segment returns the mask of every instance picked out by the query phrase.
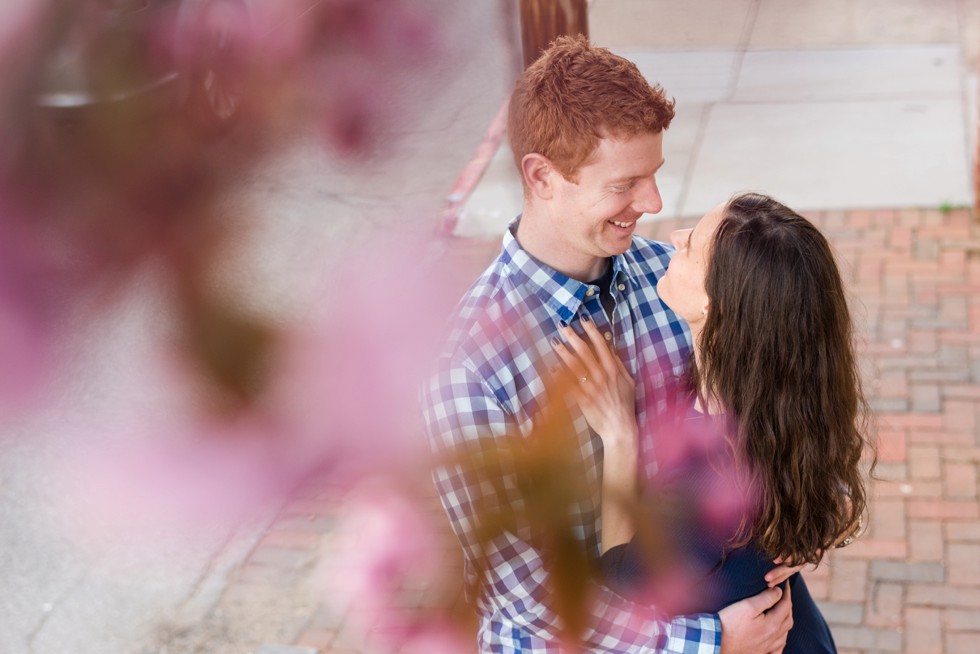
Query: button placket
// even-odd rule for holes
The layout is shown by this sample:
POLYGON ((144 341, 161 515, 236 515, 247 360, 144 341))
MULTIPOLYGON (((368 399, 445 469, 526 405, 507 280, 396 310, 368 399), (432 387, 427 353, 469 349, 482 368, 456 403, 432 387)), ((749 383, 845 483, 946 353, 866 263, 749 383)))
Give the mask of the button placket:
POLYGON ((580 312, 587 312, 594 325, 599 329, 600 333, 607 334, 611 333, 612 325, 603 307, 599 296, 595 291, 595 287, 591 287, 585 292, 586 298, 582 303, 580 308, 580 312), (590 312, 589 307, 598 309, 590 312))

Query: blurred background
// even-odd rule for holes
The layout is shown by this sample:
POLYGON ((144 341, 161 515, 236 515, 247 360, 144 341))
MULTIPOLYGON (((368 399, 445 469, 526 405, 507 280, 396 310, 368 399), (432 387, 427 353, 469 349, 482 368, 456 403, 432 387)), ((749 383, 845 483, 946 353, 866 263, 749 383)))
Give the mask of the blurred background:
POLYGON ((520 210, 520 190, 500 120, 510 87, 528 56, 531 14, 544 35, 557 15, 636 63, 677 100, 677 117, 665 137, 664 212, 646 219, 645 235, 661 238, 739 190, 764 190, 818 222, 842 256, 861 330, 863 370, 878 420, 880 461, 868 534, 806 576, 844 652, 973 652, 980 635, 980 430, 980 242, 973 216, 980 52, 980 0, 593 0, 589 2, 402 0, 10 0, 0 10, 0 547, 0 651, 38 653, 468 651, 472 637, 458 602, 458 554, 429 488, 414 389, 454 300, 499 250, 500 234, 520 210))
MULTIPOLYGON (((665 165, 659 176, 664 205, 659 217, 699 216, 737 191, 764 190, 797 209, 839 209, 972 205, 972 167, 976 142, 978 52, 980 17, 976 3, 953 1, 929 4, 910 1, 850 2, 817 1, 793 3, 746 0, 689 3, 594 0, 588 19, 592 38, 634 61, 648 78, 661 83, 678 106, 665 143, 665 165)), ((483 182, 464 207, 457 231, 467 235, 492 235, 520 211, 521 199, 508 149, 499 149, 483 182)))

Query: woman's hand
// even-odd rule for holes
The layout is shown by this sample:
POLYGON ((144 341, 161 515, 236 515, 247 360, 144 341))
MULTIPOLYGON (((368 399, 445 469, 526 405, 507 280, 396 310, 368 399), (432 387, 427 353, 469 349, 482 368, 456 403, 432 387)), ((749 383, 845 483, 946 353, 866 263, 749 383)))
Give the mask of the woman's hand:
POLYGON ((769 588, 773 588, 804 568, 806 564, 791 566, 786 563, 781 556, 772 562, 777 566, 764 576, 769 588))
POLYGON ((605 448, 624 447, 635 450, 638 431, 635 416, 635 383, 617 355, 606 342, 588 314, 581 313, 581 324, 589 342, 588 344, 568 326, 559 328, 566 344, 553 339, 552 343, 556 352, 575 379, 570 385, 572 395, 590 426, 602 439, 605 448))
POLYGON ((601 503, 601 552, 606 552, 617 545, 629 542, 635 532, 632 512, 628 509, 636 499, 637 489, 638 432, 635 414, 635 384, 625 367, 586 314, 582 313, 581 323, 588 339, 588 343, 567 326, 560 328, 567 345, 554 338, 552 342, 557 353, 574 379, 570 384, 572 394, 590 426, 603 440, 603 465, 601 503))

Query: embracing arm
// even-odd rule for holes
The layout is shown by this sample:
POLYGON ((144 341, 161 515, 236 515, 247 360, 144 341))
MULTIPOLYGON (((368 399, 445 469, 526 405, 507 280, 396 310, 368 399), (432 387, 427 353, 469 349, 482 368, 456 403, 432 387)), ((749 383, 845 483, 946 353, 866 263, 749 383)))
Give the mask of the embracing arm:
MULTIPOLYGON (((488 539, 477 519, 483 506, 505 506, 520 499, 512 480, 491 478, 478 467, 447 463, 445 458, 434 472, 435 483, 454 532, 462 546, 468 565, 483 571, 482 595, 487 608, 507 624, 505 637, 537 639, 553 646, 560 642, 562 630, 550 590, 549 571, 540 552, 516 531, 501 530, 488 539)), ((591 584, 588 622, 581 636, 584 651, 597 653, 718 652, 721 643, 719 617, 707 614, 668 619, 654 609, 630 602, 601 585, 591 584)), ((519 437, 516 423, 474 371, 444 361, 442 368, 423 389, 423 410, 430 443, 438 456, 451 452, 481 452, 483 443, 519 437)))
MULTIPOLYGON (((569 372, 569 388, 592 429, 602 438, 604 453, 601 515, 602 531, 602 551, 604 555, 613 547, 630 541, 636 529, 627 507, 636 494, 636 470, 638 454, 638 431, 635 416, 635 386, 630 374, 590 320, 584 318, 582 323, 589 345, 568 326, 561 329, 565 343, 553 341, 554 348, 569 372)), ((788 632, 792 625, 792 595, 777 586, 778 582, 770 582, 770 588, 761 593, 726 607, 719 612, 719 620, 723 635, 720 644, 720 654, 740 654, 781 652, 788 632)))
POLYGON ((636 530, 629 507, 637 497, 637 473, 639 436, 635 413, 635 383, 618 357, 606 343, 593 322, 583 313, 582 326, 591 347, 568 326, 561 329, 565 343, 552 341, 556 352, 574 378, 568 382, 573 395, 590 426, 603 441, 603 464, 601 497, 602 553, 631 540, 636 530))
POLYGON ((601 502, 601 521, 602 531, 601 550, 603 554, 612 548, 629 542, 634 536, 636 529, 632 514, 628 509, 637 493, 636 475, 637 461, 637 452, 626 447, 621 448, 604 446, 603 475, 601 502))

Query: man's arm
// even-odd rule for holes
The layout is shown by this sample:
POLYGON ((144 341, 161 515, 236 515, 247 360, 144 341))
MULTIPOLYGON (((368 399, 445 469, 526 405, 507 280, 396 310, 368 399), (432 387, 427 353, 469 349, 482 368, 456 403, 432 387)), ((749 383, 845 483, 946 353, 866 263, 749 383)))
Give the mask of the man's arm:
MULTIPOLYGON (((482 507, 507 504, 511 499, 505 496, 515 488, 505 480, 488 478, 471 465, 442 464, 435 470, 435 482, 452 527, 470 564, 483 566, 485 599, 508 621, 528 636, 558 643, 562 627, 549 598, 549 576, 540 553, 530 543, 509 531, 498 533, 492 538, 481 537, 477 517, 482 507)), ((592 590, 591 621, 581 637, 587 651, 599 653, 718 652, 721 644, 721 624, 717 615, 707 614, 667 619, 653 609, 626 600, 605 587, 595 584, 592 590)), ((423 411, 429 438, 435 452, 457 451, 480 451, 481 442, 520 436, 514 421, 475 372, 459 367, 453 367, 443 360, 443 366, 423 390, 423 411)))

